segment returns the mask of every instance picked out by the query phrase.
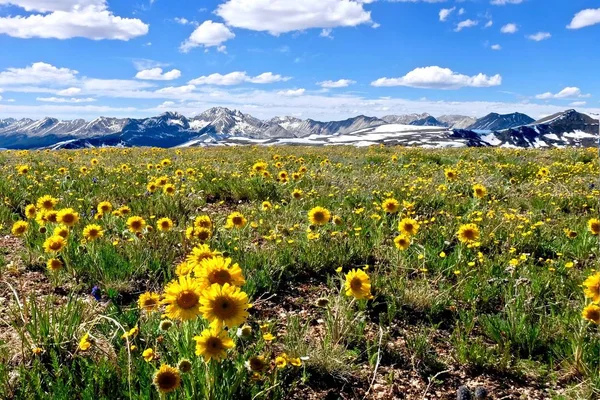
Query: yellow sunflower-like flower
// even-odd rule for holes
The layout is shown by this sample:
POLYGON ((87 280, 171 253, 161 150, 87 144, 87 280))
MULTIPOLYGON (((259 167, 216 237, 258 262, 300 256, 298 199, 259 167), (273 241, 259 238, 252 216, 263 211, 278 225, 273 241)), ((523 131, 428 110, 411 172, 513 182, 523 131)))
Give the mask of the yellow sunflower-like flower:
POLYGON ((76 211, 71 208, 67 208, 65 209, 59 210, 57 216, 57 222, 58 222, 65 225, 69 227, 71 227, 78 223, 79 219, 79 215, 76 211))
POLYGON ((458 231, 457 236, 460 242, 465 243, 473 243, 478 241, 480 237, 480 231, 476 224, 465 224, 460 226, 458 231))
POLYGON ((36 217, 37 213, 37 209, 35 205, 34 204, 30 204, 25 207, 25 214, 28 219, 33 219, 36 217))
POLYGON ((176 189, 174 185, 172 184, 165 184, 163 188, 163 193, 167 195, 172 196, 176 193, 176 189))
POLYGON ((249 315, 247 310, 249 306, 247 294, 239 288, 226 283, 222 286, 218 284, 213 284, 203 292, 203 296, 201 300, 201 310, 203 317, 211 323, 211 326, 220 327, 225 326, 231 328, 243 324, 249 315))
POLYGON ((235 346, 233 341, 228 334, 227 331, 214 327, 203 330, 200 335, 193 338, 196 342, 196 347, 195 354, 203 357, 206 362, 208 362, 212 359, 219 361, 226 358, 226 354, 227 350, 232 348, 235 346))
POLYGON ((588 221, 588 230, 594 235, 600 235, 600 219, 594 218, 593 218, 588 221))
POLYGON ((369 276, 362 270, 358 269, 354 269, 346 274, 345 285, 346 295, 355 297, 357 299, 372 299, 371 290, 371 285, 369 276))
POLYGON ((171 230, 173 226, 173 223, 171 219, 164 217, 166 218, 162 218, 157 221, 157 229, 160 231, 167 232, 171 230))
POLYGON ((25 221, 18 221, 14 223, 12 227, 11 232, 14 236, 20 236, 24 235, 27 231, 29 227, 29 223, 25 221))
POLYGON ((241 269, 237 263, 232 264, 231 258, 225 258, 221 256, 216 256, 202 260, 200 264, 194 269, 194 274, 199 281, 202 288, 207 288, 214 284, 223 285, 227 283, 231 285, 241 287, 245 282, 245 280, 241 269))
POLYGON ((53 253, 60 252, 66 245, 66 241, 62 236, 54 235, 46 239, 43 245, 43 247, 46 253, 53 253))
POLYGON ((62 261, 56 258, 52 258, 47 261, 46 265, 48 270, 52 272, 56 272, 62 269, 63 265, 62 261))
POLYGON ((212 230, 213 226, 213 224, 209 216, 207 215, 200 215, 202 216, 197 216, 194 221, 194 225, 195 227, 204 228, 210 230, 212 230))
POLYGON ((311 224, 316 225, 324 225, 328 223, 331 218, 331 214, 330 211, 322 207, 318 206, 311 209, 308 213, 308 218, 311 224))
POLYGON ((176 266, 175 272, 177 276, 182 276, 190 274, 193 270, 193 269, 187 261, 183 261, 176 266))
POLYGON ((268 165, 267 163, 258 161, 260 162, 256 162, 252 167, 252 170, 257 173, 261 173, 267 169, 268 165))
POLYGON ((597 305, 592 303, 592 304, 587 305, 582 311, 582 316, 583 318, 596 324, 600 324, 600 306, 597 305))
POLYGON ((151 312, 157 310, 159 306, 160 302, 160 296, 158 293, 150 292, 146 292, 141 294, 138 300, 138 305, 140 309, 146 312, 151 312))
POLYGON ((98 213, 104 214, 108 214, 112 211, 113 207, 111 203, 107 201, 103 201, 98 204, 97 209, 98 213))
POLYGON ((449 169, 445 169, 444 172, 445 176, 448 181, 453 181, 457 179, 458 178, 458 174, 456 170, 448 168, 449 169))
POLYGON ((410 237, 403 234, 399 235, 394 238, 394 243, 397 249, 402 250, 402 251, 408 249, 411 243, 411 241, 410 237))
POLYGON ((387 213, 392 214, 398 212, 400 205, 399 201, 393 198, 388 198, 382 202, 382 209, 387 213))
POLYGON ((251 372, 259 373, 262 372, 267 369, 268 365, 264 357, 265 356, 256 356, 252 357, 247 361, 245 363, 246 368, 251 372))
POLYGON ((142 356, 146 362, 150 362, 151 361, 155 358, 155 354, 153 349, 152 348, 148 348, 143 351, 142 356))
POLYGON ((420 226, 420 224, 415 220, 411 218, 404 218, 399 222, 398 229, 401 233, 407 236, 414 236, 418 233, 420 226))
POLYGON ((230 229, 235 227, 236 228, 242 228, 247 224, 247 220, 244 216, 244 215, 239 212, 233 212, 228 216, 227 220, 226 227, 230 229))
POLYGON ((197 246, 193 248, 191 253, 187 256, 186 261, 191 269, 195 269, 199 268, 202 261, 206 259, 211 258, 217 255, 218 253, 210 249, 209 245, 203 244, 197 246))
POLYGON ((53 235, 60 236, 64 238, 65 239, 67 239, 70 233, 69 228, 63 225, 58 225, 60 226, 55 227, 53 231, 53 235))
POLYGON ((86 240, 91 241, 101 238, 104 234, 104 231, 101 226, 94 224, 90 224, 85 227, 83 231, 83 235, 86 240))
POLYGON ((600 302, 600 272, 590 276, 583 282, 584 289, 584 293, 586 297, 591 299, 592 301, 596 303, 600 302))
POLYGON ((294 189, 292 192, 292 197, 295 199, 301 199, 303 196, 303 191, 299 189, 294 189))
POLYGON ((484 198, 487 194, 487 190, 484 185, 479 184, 475 184, 473 187, 473 196, 477 198, 484 198))
POLYGON ((153 383, 159 393, 164 394, 172 392, 176 390, 180 387, 181 383, 181 378, 179 370, 166 364, 162 364, 158 371, 154 375, 153 379, 153 383))
POLYGON ((135 233, 137 233, 142 232, 146 225, 146 221, 141 217, 137 216, 133 216, 128 218, 127 223, 128 228, 130 232, 135 233))
POLYGON ((57 203, 58 203, 58 199, 55 198, 49 195, 44 195, 37 200, 36 204, 38 209, 43 210, 50 211, 48 210, 53 210, 57 203))
POLYGON ((197 281, 193 278, 189 276, 180 276, 177 280, 171 281, 165 288, 162 303, 166 306, 164 315, 171 319, 183 320, 182 321, 195 319, 200 312, 200 299, 202 295, 202 291, 197 281))

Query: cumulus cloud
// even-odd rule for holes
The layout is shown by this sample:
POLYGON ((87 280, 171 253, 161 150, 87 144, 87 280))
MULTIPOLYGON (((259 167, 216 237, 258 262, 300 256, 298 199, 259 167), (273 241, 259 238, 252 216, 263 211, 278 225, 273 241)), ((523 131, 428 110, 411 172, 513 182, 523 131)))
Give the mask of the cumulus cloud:
POLYGON ((169 80, 173 80, 179 78, 182 72, 176 69, 171 69, 173 70, 167 72, 163 72, 162 68, 157 67, 155 68, 147 69, 139 71, 135 76, 137 79, 148 80, 162 80, 164 81, 169 80))
POLYGON ((355 81, 347 79, 340 79, 336 81, 328 80, 320 82, 316 84, 324 88, 341 88, 346 87, 355 83, 357 83, 355 81))
POLYGON ((60 68, 44 62, 36 62, 25 68, 8 68, 4 71, 0 72, 0 85, 44 84, 57 85, 55 84, 64 85, 75 82, 78 71, 67 68, 60 68))
POLYGON ((530 35, 527 36, 528 39, 539 42, 540 41, 542 41, 551 38, 552 35, 550 33, 546 32, 538 32, 538 33, 530 35))
POLYGON ((444 23, 454 10, 455 12, 456 7, 451 7, 453 8, 449 8, 441 9, 439 12, 439 20, 444 23))
POLYGON ((294 89, 296 90, 291 89, 282 91, 278 91, 277 94, 283 96, 292 97, 301 96, 305 93, 305 89, 303 88, 299 88, 301 89, 294 89))
POLYGON ((71 87, 69 88, 61 90, 60 90, 55 94, 62 96, 71 96, 79 94, 81 91, 81 89, 76 87, 71 87))
POLYGON ((162 94, 177 95, 190 93, 194 91, 196 86, 192 85, 185 85, 183 86, 173 87, 173 86, 162 88, 155 91, 155 93, 162 94))
POLYGON ((274 74, 271 72, 266 72, 253 77, 249 76, 245 71, 237 71, 226 74, 214 73, 207 76, 202 76, 188 82, 189 84, 198 85, 221 85, 223 86, 238 85, 242 83, 268 84, 283 81, 287 81, 291 79, 291 77, 285 77, 278 74, 274 74))
POLYGON ((265 31, 275 35, 288 32, 313 28, 325 28, 348 27, 372 23, 370 12, 364 9, 365 1, 350 0, 228 0, 217 7, 216 12, 229 26, 257 31, 265 31))
POLYGON ((600 24, 600 8, 598 9, 586 9, 579 12, 575 15, 570 23, 567 27, 569 29, 579 29, 597 24, 600 24))
POLYGON ((225 49, 223 43, 235 37, 235 34, 224 24, 210 20, 205 21, 193 31, 189 38, 181 44, 180 49, 183 52, 187 52, 196 47, 203 46, 206 48, 215 47, 220 51, 224 51, 225 49))
POLYGON ((459 32, 465 28, 469 28, 478 25, 478 21, 477 21, 469 19, 459 22, 454 30, 455 32, 459 32))
POLYGON ((108 8, 106 0, 60 0, 56 1, 32 0, 0 0, 0 4, 10 4, 22 8, 26 11, 42 12, 41 14, 19 15, 14 16, 0 17, 0 33, 19 38, 48 38, 65 39, 80 37, 96 40, 109 39, 122 40, 126 41, 133 38, 147 34, 149 26, 139 19, 116 16, 108 8))
POLYGON ((37 97, 36 100, 39 101, 43 102, 60 103, 82 103, 93 102, 97 100, 93 98, 76 98, 54 97, 37 97))
POLYGON ((548 92, 536 95, 535 97, 542 100, 553 99, 564 99, 583 98, 587 98, 591 97, 591 94, 583 94, 580 88, 576 87, 566 87, 559 92, 555 94, 548 92))
POLYGON ((502 25, 501 31, 502 33, 511 34, 515 33, 518 31, 518 27, 517 25, 513 23, 510 23, 503 26, 502 25))
POLYGON ((447 68, 442 68, 438 66, 429 66, 415 69, 404 76, 399 78, 380 78, 370 84, 373 86, 380 87, 403 86, 430 89, 458 89, 464 87, 489 87, 502 85, 502 76, 498 74, 492 76, 488 76, 482 73, 473 76, 469 76, 457 73, 447 68))

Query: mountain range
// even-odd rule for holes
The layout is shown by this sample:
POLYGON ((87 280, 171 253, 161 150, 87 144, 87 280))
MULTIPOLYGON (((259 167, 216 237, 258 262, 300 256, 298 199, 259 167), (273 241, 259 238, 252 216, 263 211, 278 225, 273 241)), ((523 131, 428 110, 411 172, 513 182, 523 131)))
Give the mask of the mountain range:
POLYGON ((598 121, 584 114, 569 110, 536 121, 525 114, 517 113, 503 115, 492 113, 479 119, 460 115, 445 115, 436 118, 429 114, 388 115, 381 118, 362 115, 344 120, 325 122, 288 116, 262 120, 236 110, 232 110, 222 107, 216 107, 190 118, 175 112, 166 112, 158 116, 140 119, 99 117, 91 121, 80 119, 63 121, 49 117, 40 120, 7 118, 0 120, 0 148, 12 149, 61 148, 74 148, 108 146, 140 146, 173 147, 249 144, 298 144, 321 145, 343 144, 366 145, 378 143, 431 147, 492 146, 517 147, 593 146, 597 139, 598 121))

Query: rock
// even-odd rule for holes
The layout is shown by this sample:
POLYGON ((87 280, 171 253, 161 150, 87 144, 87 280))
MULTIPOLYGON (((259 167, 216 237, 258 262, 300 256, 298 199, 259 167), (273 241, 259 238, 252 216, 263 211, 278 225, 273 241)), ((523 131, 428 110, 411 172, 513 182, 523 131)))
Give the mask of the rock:
POLYGON ((464 386, 460 386, 457 391, 457 400, 470 400, 472 399, 472 395, 470 389, 466 386, 462 385, 464 386))

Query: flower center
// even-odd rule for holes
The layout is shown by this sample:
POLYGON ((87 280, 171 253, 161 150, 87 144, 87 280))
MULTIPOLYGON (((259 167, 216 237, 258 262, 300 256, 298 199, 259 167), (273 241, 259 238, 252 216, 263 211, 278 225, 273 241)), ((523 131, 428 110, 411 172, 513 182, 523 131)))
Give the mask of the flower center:
POLYGON ((232 278, 230 272, 224 269, 220 269, 222 270, 213 271, 209 279, 211 283, 211 284, 218 283, 219 285, 223 285, 226 283, 230 283, 232 278))
POLYGON ((199 299, 198 295, 194 292, 189 290, 184 290, 179 294, 177 298, 177 302, 178 306, 184 309, 188 309, 192 308, 198 304, 199 299))
POLYGON ((236 217, 233 217, 232 221, 234 225, 241 225, 243 221, 242 218, 243 217, 238 216, 234 216, 236 217))
POLYGON ((352 289, 352 290, 356 291, 361 289, 362 287, 362 280, 359 278, 356 277, 352 279, 350 285, 352 289))

